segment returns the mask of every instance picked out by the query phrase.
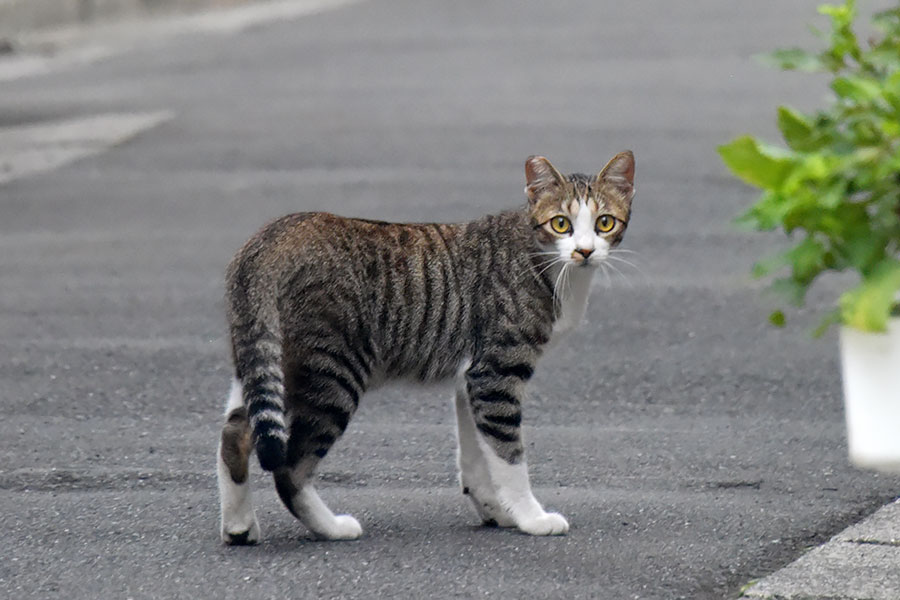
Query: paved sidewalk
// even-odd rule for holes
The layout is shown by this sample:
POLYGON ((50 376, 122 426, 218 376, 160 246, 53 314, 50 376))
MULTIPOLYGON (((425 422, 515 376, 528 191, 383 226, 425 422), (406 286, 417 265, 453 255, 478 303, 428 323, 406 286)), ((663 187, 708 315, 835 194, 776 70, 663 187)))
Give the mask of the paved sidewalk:
POLYGON ((900 600, 900 499, 881 509, 861 523, 850 527, 834 537, 827 543, 814 549, 790 565, 763 579, 745 591, 743 598, 790 600, 900 600))

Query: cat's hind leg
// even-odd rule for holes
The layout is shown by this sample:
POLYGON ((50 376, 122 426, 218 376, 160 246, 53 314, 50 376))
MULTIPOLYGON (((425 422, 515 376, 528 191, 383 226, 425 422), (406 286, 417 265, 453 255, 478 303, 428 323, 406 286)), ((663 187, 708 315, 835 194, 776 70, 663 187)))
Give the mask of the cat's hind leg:
POLYGON ((282 501, 292 514, 297 518, 318 538, 328 540, 356 540, 362 535, 362 528, 358 521, 350 515, 335 515, 319 496, 309 476, 302 472, 306 469, 285 467, 275 471, 274 476, 277 491, 282 501))
POLYGON ((341 370, 300 368, 290 370, 288 398, 290 429, 287 451, 287 465, 274 472, 276 490, 285 505, 317 538, 331 540, 352 540, 361 537, 362 529, 358 521, 350 515, 335 515, 322 500, 315 489, 312 479, 317 464, 325 456, 332 445, 344 432, 363 392, 362 386, 358 379, 345 375, 341 370))
POLYGON ((221 510, 220 533, 223 542, 230 545, 254 544, 259 541, 260 531, 252 504, 249 481, 249 458, 252 448, 249 422, 246 408, 243 403, 242 387, 239 381, 234 379, 226 406, 226 421, 223 427, 217 452, 217 473, 221 510))

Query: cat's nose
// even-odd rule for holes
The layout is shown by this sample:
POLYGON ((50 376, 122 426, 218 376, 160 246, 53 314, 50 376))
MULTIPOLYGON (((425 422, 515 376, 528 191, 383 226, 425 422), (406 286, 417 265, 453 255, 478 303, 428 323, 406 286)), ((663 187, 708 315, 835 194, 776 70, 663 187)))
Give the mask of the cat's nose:
POLYGON ((586 259, 592 254, 594 250, 593 249, 579 248, 574 251, 582 255, 584 259, 586 259))

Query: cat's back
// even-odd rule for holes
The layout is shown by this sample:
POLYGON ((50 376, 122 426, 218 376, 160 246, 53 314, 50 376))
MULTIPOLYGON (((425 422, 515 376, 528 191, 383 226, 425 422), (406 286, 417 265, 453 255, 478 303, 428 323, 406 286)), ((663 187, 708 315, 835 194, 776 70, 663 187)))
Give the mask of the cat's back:
POLYGON ((305 212, 286 215, 265 225, 245 243, 235 255, 228 267, 229 285, 243 272, 278 278, 298 269, 320 268, 328 271, 334 277, 339 277, 342 272, 363 274, 370 278, 379 274, 375 270, 380 267, 386 270, 396 267, 403 271, 404 266, 423 266, 430 261, 451 261, 459 251, 458 244, 462 225, 431 223, 399 223, 340 216, 325 212, 305 212))
POLYGON ((286 337, 294 342, 325 329, 338 330, 349 338, 369 342, 387 374, 413 373, 424 380, 442 376, 454 365, 450 359, 466 352, 471 310, 465 298, 470 295, 471 270, 466 267, 472 251, 466 248, 465 225, 430 223, 396 223, 343 217, 327 213, 297 213, 277 219, 262 228, 238 252, 228 269, 229 302, 234 320, 241 320, 241 314, 276 312, 286 337))

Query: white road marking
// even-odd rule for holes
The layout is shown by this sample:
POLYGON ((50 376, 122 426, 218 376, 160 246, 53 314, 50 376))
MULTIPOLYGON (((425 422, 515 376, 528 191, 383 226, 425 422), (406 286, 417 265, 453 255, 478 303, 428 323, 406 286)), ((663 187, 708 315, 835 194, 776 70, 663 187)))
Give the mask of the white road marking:
POLYGON ((86 43, 55 54, 37 53, 13 54, 8 56, 0 57, 0 82, 48 74, 63 69, 92 63, 112 55, 116 53, 112 47, 95 43, 86 43))
POLYGON ((0 185, 24 177, 58 168, 79 159, 98 154, 130 139, 142 132, 157 126, 173 118, 174 114, 168 110, 145 113, 112 113, 18 125, 0 128, 0 185))
POLYGON ((226 34, 239 32, 249 28, 274 21, 287 20, 335 9, 362 1, 360 0, 280 0, 256 4, 250 4, 225 11, 213 11, 183 18, 172 23, 171 33, 192 33, 197 32, 226 34))
POLYGON ((266 23, 289 20, 320 13, 360 2, 363 0, 274 0, 267 2, 250 4, 228 9, 212 10, 193 15, 134 18, 116 22, 64 27, 20 34, 15 41, 22 52, 0 57, 0 82, 48 74, 66 68, 87 64, 130 50, 148 42, 163 40, 171 36, 195 34, 234 34, 266 23))

